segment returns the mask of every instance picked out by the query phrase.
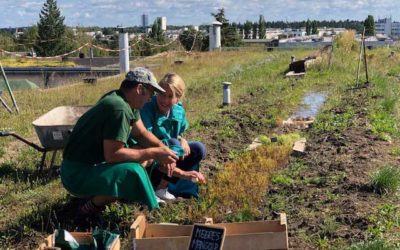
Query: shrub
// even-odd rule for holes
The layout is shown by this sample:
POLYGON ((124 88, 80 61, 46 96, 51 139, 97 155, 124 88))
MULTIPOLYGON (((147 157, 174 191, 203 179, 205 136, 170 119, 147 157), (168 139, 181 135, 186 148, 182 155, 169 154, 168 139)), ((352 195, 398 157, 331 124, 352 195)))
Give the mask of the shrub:
POLYGON ((357 41, 355 39, 355 32, 353 31, 347 31, 342 33, 336 38, 335 43, 336 47, 341 49, 345 51, 345 52, 356 51, 357 51, 358 47, 357 41))

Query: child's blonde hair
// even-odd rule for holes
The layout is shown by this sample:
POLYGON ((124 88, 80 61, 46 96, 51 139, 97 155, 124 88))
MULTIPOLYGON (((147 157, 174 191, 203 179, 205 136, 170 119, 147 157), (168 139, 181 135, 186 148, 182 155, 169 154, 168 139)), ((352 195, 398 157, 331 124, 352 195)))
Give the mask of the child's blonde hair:
POLYGON ((179 98, 177 99, 182 99, 184 96, 186 86, 182 78, 178 75, 174 73, 168 73, 160 80, 159 84, 162 88, 165 87, 169 86, 175 97, 179 98))

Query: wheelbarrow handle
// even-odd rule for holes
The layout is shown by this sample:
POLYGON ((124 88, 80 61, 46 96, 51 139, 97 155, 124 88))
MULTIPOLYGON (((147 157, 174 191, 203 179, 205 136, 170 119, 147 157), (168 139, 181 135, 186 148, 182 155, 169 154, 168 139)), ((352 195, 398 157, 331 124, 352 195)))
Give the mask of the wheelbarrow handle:
POLYGON ((12 136, 23 142, 32 147, 41 152, 45 152, 46 150, 46 149, 34 143, 29 141, 24 138, 13 132, 5 131, 0 131, 0 137, 11 136, 12 136))
POLYGON ((11 135, 12 134, 8 131, 0 131, 0 137, 3 137, 11 135))

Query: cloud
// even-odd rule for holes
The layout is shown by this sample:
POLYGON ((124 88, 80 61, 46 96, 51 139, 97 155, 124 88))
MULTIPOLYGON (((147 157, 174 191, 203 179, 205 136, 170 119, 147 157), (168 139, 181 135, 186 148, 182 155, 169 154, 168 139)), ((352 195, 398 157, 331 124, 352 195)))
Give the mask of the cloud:
MULTIPOLYGON (((141 13, 148 13, 150 24, 157 16, 166 16, 168 24, 179 25, 199 24, 210 23, 212 19, 211 12, 215 13, 220 8, 224 8, 227 19, 233 22, 257 21, 260 15, 264 16, 267 21, 287 20, 291 21, 308 19, 325 20, 341 20, 345 19, 364 20, 368 14, 372 14, 376 18, 381 17, 392 16, 393 20, 400 20, 400 1, 386 0, 321 0, 317 1, 313 0, 188 0, 138 0, 134 1, 118 0, 58 0, 57 3, 59 7, 67 25, 80 25, 114 26, 121 24, 128 26, 139 25, 141 13)), ((0 8, 3 12, 0 16, 0 26, 25 26, 38 21, 38 14, 45 0, 20 0, 8 1, 0 0, 0 8)))

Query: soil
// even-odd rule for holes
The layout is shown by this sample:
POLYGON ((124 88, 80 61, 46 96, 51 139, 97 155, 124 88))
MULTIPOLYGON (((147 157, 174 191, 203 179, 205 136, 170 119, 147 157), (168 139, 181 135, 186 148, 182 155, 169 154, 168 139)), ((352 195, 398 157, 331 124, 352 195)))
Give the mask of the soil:
MULTIPOLYGON (((352 106, 356 113, 351 127, 328 133, 314 133, 311 127, 306 132, 307 136, 307 148, 304 155, 291 157, 291 162, 300 159, 306 167, 295 179, 297 184, 287 185, 275 185, 271 184, 268 188, 269 192, 266 197, 267 201, 259 210, 264 211, 269 208, 270 214, 263 219, 271 219, 279 212, 286 212, 288 221, 289 244, 292 249, 314 249, 319 247, 315 245, 316 239, 327 237, 330 241, 341 240, 346 245, 364 240, 369 224, 368 216, 375 211, 377 206, 386 202, 397 204, 396 197, 382 197, 374 192, 369 182, 371 174, 383 165, 395 165, 399 163, 400 158, 388 154, 395 143, 382 140, 368 129, 366 110, 367 90, 364 89, 349 95, 344 103, 352 106), (329 219, 333 220, 337 228, 334 232, 330 232, 326 235, 322 235, 323 227, 329 219), (282 198, 286 201, 283 211, 271 211, 272 203, 282 198), (298 184, 307 179, 320 181, 313 184, 298 184)), ((296 128, 285 127, 269 128, 256 123, 249 123, 246 114, 250 113, 265 116, 265 107, 259 107, 256 111, 253 106, 251 111, 245 112, 233 108, 221 113, 219 118, 214 121, 202 121, 202 125, 209 127, 199 135, 192 131, 191 136, 201 136, 208 149, 208 155, 202 167, 210 171, 210 176, 217 167, 215 167, 229 159, 228 153, 233 150, 242 150, 244 145, 249 145, 255 137, 261 134, 293 132, 296 128), (224 120, 224 115, 235 121, 234 129, 237 135, 233 138, 222 139, 216 134, 219 126, 218 121, 224 120)), ((345 107, 335 107, 331 112, 342 113, 345 107)), ((249 100, 254 97, 249 95, 249 100)))

